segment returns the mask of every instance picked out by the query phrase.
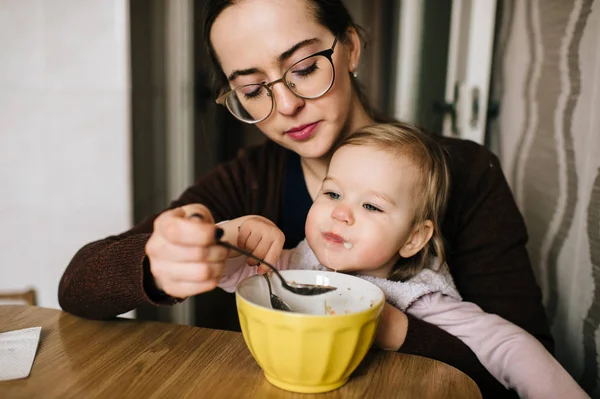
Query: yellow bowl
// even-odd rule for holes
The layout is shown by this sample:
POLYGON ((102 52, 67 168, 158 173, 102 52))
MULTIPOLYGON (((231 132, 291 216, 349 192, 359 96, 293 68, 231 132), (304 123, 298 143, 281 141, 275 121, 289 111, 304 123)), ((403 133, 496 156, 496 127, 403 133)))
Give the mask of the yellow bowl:
POLYGON ((237 286, 236 301, 243 336, 249 349, 270 383, 285 390, 304 393, 313 393, 331 391, 344 385, 366 354, 372 344, 385 301, 384 295, 379 287, 363 279, 346 274, 311 270, 282 270, 285 280, 301 283, 314 283, 337 286, 337 290, 323 295, 308 297, 291 293, 281 287, 279 279, 273 275, 270 280, 274 293, 282 298, 295 312, 278 311, 271 308, 266 280, 260 276, 248 277, 237 286))

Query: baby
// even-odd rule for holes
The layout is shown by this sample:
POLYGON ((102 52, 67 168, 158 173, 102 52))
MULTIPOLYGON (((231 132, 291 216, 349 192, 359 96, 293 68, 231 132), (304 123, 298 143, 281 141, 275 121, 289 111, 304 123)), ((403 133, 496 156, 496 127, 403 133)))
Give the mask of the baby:
MULTIPOLYGON (((387 302, 405 312, 441 328, 465 342, 494 377, 508 389, 515 389, 522 398, 586 398, 586 394, 545 348, 532 336, 522 329, 496 315, 486 313, 476 305, 462 300, 453 282, 446 263, 440 227, 450 187, 449 172, 443 151, 433 138, 410 126, 403 124, 381 124, 366 127, 345 137, 336 147, 325 179, 308 215, 305 228, 306 238, 295 249, 283 251, 276 264, 278 269, 328 269, 355 274, 376 284, 384 291, 387 302)), ((265 247, 281 240, 282 234, 272 223, 259 216, 248 216, 219 224, 225 232, 224 240, 241 243, 247 248, 265 247)), ((246 258, 236 256, 227 262, 219 287, 233 293, 240 280, 257 273, 256 268, 246 267, 246 258)))

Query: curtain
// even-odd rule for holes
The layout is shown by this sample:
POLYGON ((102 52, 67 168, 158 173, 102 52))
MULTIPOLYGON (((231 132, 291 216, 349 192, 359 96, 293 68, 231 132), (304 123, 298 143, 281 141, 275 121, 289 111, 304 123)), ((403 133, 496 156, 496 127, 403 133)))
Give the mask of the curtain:
POLYGON ((600 397, 598 349, 600 345, 600 43, 600 2, 591 0, 537 0, 527 1, 505 0, 500 2, 496 41, 491 100, 500 102, 500 116, 490 124, 490 133, 529 231, 529 252, 536 275, 544 295, 544 301, 556 344, 555 356, 593 397, 600 397))

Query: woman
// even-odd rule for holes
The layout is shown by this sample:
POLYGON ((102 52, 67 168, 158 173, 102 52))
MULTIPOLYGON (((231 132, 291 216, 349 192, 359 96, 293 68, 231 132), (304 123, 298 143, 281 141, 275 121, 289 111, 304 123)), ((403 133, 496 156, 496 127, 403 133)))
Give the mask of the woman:
MULTIPOLYGON (((370 110, 352 75, 359 63, 361 47, 357 29, 341 1, 333 0, 211 0, 208 5, 205 32, 209 51, 220 71, 220 100, 238 119, 255 124, 270 139, 266 144, 245 150, 236 158, 202 177, 163 213, 146 220, 125 233, 88 244, 77 253, 65 272, 59 287, 59 302, 66 311, 88 318, 110 318, 146 303, 173 305, 187 297, 196 296, 196 307, 201 315, 197 321, 200 326, 240 329, 232 295, 214 289, 219 280, 228 251, 214 244, 215 222, 253 214, 264 216, 279 226, 285 235, 285 248, 292 248, 303 238, 306 215, 326 173, 332 148, 339 138, 351 131, 381 120, 370 110), (192 214, 201 214, 204 222, 188 217, 192 214)), ((525 329, 552 351, 552 340, 525 247, 527 237, 525 227, 496 158, 482 147, 470 142, 439 138, 448 153, 453 187, 442 232, 448 243, 448 263, 461 295, 487 312, 497 314, 525 329)), ((399 310, 387 308, 378 336, 402 343, 400 350, 441 360, 457 367, 475 379, 485 397, 508 394, 482 366, 472 352, 460 340, 427 323, 407 316, 399 310)), ((241 244, 271 262, 277 258, 284 243, 283 239, 268 248, 252 240, 241 244)), ((387 348, 389 343, 383 339, 376 344, 387 348)))

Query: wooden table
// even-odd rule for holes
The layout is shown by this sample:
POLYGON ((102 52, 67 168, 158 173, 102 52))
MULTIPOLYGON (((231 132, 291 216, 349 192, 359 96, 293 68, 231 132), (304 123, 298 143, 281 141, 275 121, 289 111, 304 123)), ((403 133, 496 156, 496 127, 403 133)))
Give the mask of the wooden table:
POLYGON ((416 356, 378 351, 370 352, 346 385, 332 392, 312 395, 291 393, 272 386, 264 377, 261 370, 250 354, 240 333, 161 323, 121 319, 109 321, 94 321, 82 319, 58 310, 27 306, 6 305, 0 307, 0 332, 38 326, 42 327, 40 342, 30 376, 24 380, 0 381, 0 398, 233 398, 360 398, 371 397, 394 398, 481 398, 478 387, 468 376, 456 369, 438 361, 416 356))

